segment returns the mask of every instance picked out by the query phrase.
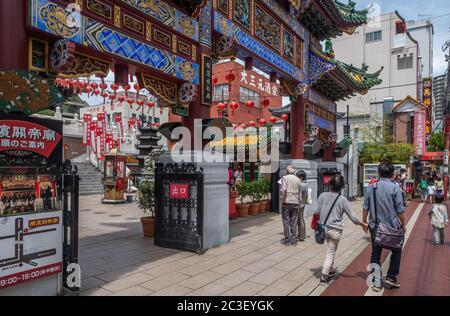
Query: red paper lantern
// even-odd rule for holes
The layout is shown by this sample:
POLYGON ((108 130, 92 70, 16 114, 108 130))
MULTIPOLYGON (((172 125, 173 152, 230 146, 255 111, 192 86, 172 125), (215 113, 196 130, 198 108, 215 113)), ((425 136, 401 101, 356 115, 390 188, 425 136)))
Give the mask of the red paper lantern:
POLYGON ((248 107, 248 115, 250 118, 250 114, 251 110, 254 106, 254 101, 250 100, 249 99, 246 103, 247 109, 248 107))
POLYGON ((236 78, 236 77, 230 70, 230 73, 225 76, 225 80, 229 82, 229 83, 233 82, 236 78))
POLYGON ((269 99, 265 99, 262 101, 262 105, 265 107, 268 107, 270 104, 270 100, 269 99))
POLYGON ((93 92, 97 97, 100 93, 101 92, 97 89, 94 89, 93 92))
POLYGON ((138 83, 136 83, 135 85, 134 83, 134 88, 136 91, 140 91, 141 89, 138 83))
POLYGON ((100 88, 103 90, 107 89, 107 87, 108 87, 106 83, 102 82, 100 85, 100 88))
POLYGON ((226 105, 223 103, 219 103, 217 106, 219 111, 223 113, 225 110, 226 109, 226 105))
POLYGON ((238 108, 239 104, 236 102, 234 101, 230 103, 230 108, 232 111, 232 116, 234 119, 234 111, 238 108))
POLYGON ((240 127, 241 129, 245 130, 247 127, 247 125, 245 124, 241 124, 240 127))
POLYGON ((109 97, 109 99, 113 101, 114 100, 116 99, 116 95, 114 94, 110 94, 109 97))
POLYGON ((118 96, 118 100, 120 103, 118 104, 122 104, 126 99, 124 95, 120 95, 118 96))
POLYGON ((212 81, 212 82, 215 86, 218 82, 218 78, 215 76, 213 76, 212 81))
POLYGON ((117 84, 113 83, 112 85, 111 83, 111 88, 113 91, 117 91, 119 88, 119 86, 117 84))
POLYGON ((144 101, 140 99, 139 98, 136 102, 138 105, 138 109, 136 110, 142 109, 140 108, 144 105, 144 101))
POLYGON ((273 124, 274 124, 278 122, 278 118, 274 116, 273 116, 268 120, 273 124))
POLYGON ((238 127, 238 125, 236 124, 232 124, 233 129, 237 129, 238 127))
POLYGON ((150 110, 155 106, 155 102, 153 101, 149 101, 147 104, 149 108, 147 112, 148 113, 150 113, 150 110))
POLYGON ((133 100, 133 98, 129 98, 128 97, 127 102, 130 106, 131 109, 133 109, 134 98, 133 100))
POLYGON ((281 117, 282 120, 286 122, 289 120, 289 115, 287 114, 283 114, 281 117))
POLYGON ((88 86, 85 88, 85 90, 88 95, 89 96, 92 92, 93 91, 92 87, 88 86))
POLYGON ((254 121, 250 121, 249 124, 250 127, 256 127, 257 123, 254 121))
POLYGON ((94 88, 94 90, 98 88, 99 86, 96 82, 92 82, 90 85, 93 90, 94 88))
POLYGON ((259 121, 259 125, 262 127, 264 127, 266 124, 266 120, 264 119, 260 119, 259 121))
POLYGON ((104 98, 104 103, 105 101, 105 99, 109 97, 109 94, 106 92, 104 92, 100 95, 104 98))

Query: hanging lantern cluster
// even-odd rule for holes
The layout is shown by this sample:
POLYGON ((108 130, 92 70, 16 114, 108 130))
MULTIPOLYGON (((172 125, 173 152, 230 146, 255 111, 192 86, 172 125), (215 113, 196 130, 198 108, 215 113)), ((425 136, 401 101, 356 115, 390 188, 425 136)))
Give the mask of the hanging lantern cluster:
MULTIPOLYGON (((139 111, 145 104, 145 101, 139 98, 139 93, 141 89, 138 83, 134 84, 133 88, 137 91, 136 98, 129 97, 129 92, 132 87, 128 84, 122 87, 125 92, 125 95, 118 95, 117 92, 120 88, 119 84, 113 83, 108 87, 113 91, 110 94, 107 90, 108 86, 102 77, 100 85, 96 82, 83 81, 78 79, 73 79, 55 78, 55 86, 65 89, 70 90, 75 94, 79 94, 80 95, 86 93, 88 97, 93 96, 101 96, 104 104, 108 99, 111 103, 112 110, 114 107, 114 101, 117 100, 121 106, 126 101, 132 110, 133 108, 133 104, 136 103, 139 111)), ((148 112, 155 106, 155 102, 150 100, 147 104, 149 109, 148 112)))

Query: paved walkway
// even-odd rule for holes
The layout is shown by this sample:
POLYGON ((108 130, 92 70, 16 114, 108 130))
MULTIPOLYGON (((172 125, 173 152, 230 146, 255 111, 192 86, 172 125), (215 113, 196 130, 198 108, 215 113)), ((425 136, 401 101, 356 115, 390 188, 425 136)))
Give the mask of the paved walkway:
MULTIPOLYGON (((367 288, 366 281, 368 274, 366 268, 370 259, 371 247, 369 246, 363 251, 355 259, 324 292, 322 295, 329 296, 382 296, 417 296, 442 295, 446 296, 450 295, 450 253, 447 230, 447 240, 446 245, 438 247, 433 247, 433 230, 428 217, 428 213, 431 208, 430 204, 420 204, 417 202, 411 202, 407 210, 406 215, 408 222, 408 231, 406 243, 403 253, 399 279, 401 285, 401 289, 389 290, 385 290, 381 293, 377 294, 367 288)), ((386 270, 388 262, 388 251, 384 251, 382 259, 384 263, 384 270, 386 270)))
MULTIPOLYGON (((255 295, 278 296, 287 296, 320 295, 325 288, 319 285, 319 277, 325 253, 325 246, 317 245, 312 237, 295 247, 287 247, 280 244, 282 237, 281 217, 277 214, 267 214, 231 221, 231 243, 208 251, 202 256, 187 252, 165 249, 154 246, 153 238, 143 238, 139 219, 140 215, 135 205, 101 205, 99 196, 82 197, 80 204, 80 261, 82 269, 82 295, 128 295, 137 296, 146 295, 251 296, 255 295)), ((337 254, 336 265, 342 272, 369 244, 368 237, 346 218, 346 229, 337 254)), ((361 200, 352 203, 357 214, 361 215, 361 200)), ((310 219, 307 219, 308 233, 311 237, 310 219)))

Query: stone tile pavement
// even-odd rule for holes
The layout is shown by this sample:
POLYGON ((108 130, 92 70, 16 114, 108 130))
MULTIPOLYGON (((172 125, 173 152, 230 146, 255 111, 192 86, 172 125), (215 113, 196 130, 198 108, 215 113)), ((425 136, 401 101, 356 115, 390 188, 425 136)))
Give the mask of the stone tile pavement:
MULTIPOLYGON (((281 216, 271 213, 232 221, 230 225, 231 243, 210 250, 201 256, 192 253, 156 247, 152 238, 143 238, 139 219, 141 215, 135 204, 109 205, 100 204, 100 196, 87 196, 80 199, 80 245, 79 254, 82 273, 82 286, 80 296, 108 296, 112 295, 131 296, 163 295, 228 296, 294 296, 319 295, 324 289, 319 283, 321 267, 325 254, 325 246, 317 245, 314 241, 310 227, 310 217, 307 220, 309 239, 295 247, 281 246, 282 232, 281 216)), ((346 218, 346 225, 337 256, 336 265, 341 272, 368 244, 368 240, 360 228, 355 226, 346 218)), ((357 214, 361 216, 361 201, 351 202, 357 214)))

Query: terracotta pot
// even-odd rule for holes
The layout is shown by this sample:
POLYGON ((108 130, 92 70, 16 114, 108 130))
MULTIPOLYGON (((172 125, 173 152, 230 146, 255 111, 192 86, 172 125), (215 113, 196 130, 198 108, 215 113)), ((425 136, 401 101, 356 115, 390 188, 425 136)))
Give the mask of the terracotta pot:
POLYGON ((236 204, 236 208, 239 215, 239 217, 248 217, 249 213, 249 210, 250 204, 246 203, 248 204, 236 204))
POLYGON ((262 200, 260 204, 259 213, 264 213, 268 211, 268 207, 269 201, 267 200, 262 200))
POLYGON ((272 204, 272 200, 268 199, 270 200, 267 200, 266 208, 266 212, 270 212, 271 210, 272 204))
POLYGON ((140 219, 142 224, 143 229, 144 237, 154 237, 155 233, 155 219, 151 217, 143 217, 140 219))
POLYGON ((259 214, 260 202, 254 202, 256 203, 251 203, 249 209, 249 215, 257 215, 259 214))

